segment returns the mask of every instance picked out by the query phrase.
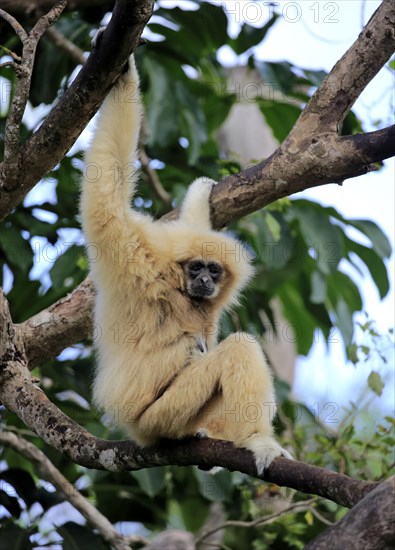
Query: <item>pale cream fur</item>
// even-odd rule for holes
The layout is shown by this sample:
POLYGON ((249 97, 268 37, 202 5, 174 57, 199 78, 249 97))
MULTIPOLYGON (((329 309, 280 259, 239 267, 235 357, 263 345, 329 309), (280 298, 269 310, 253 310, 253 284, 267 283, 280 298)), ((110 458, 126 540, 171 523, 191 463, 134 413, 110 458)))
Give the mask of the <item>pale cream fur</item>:
POLYGON ((208 199, 214 182, 202 177, 191 185, 182 206, 179 220, 167 223, 156 221, 133 210, 129 205, 135 191, 136 171, 136 148, 140 125, 141 110, 136 68, 132 57, 129 71, 121 76, 102 106, 94 138, 87 155, 81 202, 81 213, 97 295, 95 311, 98 357, 93 393, 96 404, 113 414, 139 445, 152 445, 162 437, 181 438, 200 432, 212 437, 225 439, 254 452, 259 474, 280 454, 288 455, 273 438, 271 421, 275 410, 275 399, 271 375, 260 346, 251 335, 236 332, 217 344, 216 333, 221 313, 235 302, 240 291, 252 275, 253 271, 243 246, 231 237, 211 229, 208 199), (212 300, 196 303, 187 294, 182 263, 195 258, 220 262, 225 273, 219 294, 212 300), (201 352, 196 344, 200 340, 207 344, 208 352, 201 352))

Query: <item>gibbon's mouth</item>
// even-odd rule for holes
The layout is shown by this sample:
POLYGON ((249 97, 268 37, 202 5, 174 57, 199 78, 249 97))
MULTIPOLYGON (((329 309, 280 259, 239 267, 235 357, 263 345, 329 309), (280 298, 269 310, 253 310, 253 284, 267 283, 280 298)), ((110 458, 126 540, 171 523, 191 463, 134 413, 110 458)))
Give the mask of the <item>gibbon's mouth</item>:
POLYGON ((210 298, 214 293, 214 289, 209 288, 205 287, 200 287, 197 289, 191 289, 190 294, 191 297, 195 299, 199 299, 210 298))

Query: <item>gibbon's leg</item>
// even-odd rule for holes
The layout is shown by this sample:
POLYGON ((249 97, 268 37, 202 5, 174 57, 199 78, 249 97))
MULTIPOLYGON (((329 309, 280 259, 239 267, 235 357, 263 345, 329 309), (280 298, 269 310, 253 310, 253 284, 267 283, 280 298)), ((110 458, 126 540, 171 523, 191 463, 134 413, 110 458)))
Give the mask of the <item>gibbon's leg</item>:
POLYGON ((180 220, 199 229, 207 230, 211 229, 209 199, 212 188, 217 182, 209 178, 204 177, 200 177, 193 182, 189 187, 186 195, 181 205, 180 220))
POLYGON ((85 165, 81 199, 81 213, 84 231, 88 243, 94 243, 102 248, 104 252, 115 243, 133 242, 133 228, 138 235, 141 218, 130 209, 130 199, 133 194, 137 176, 136 163, 137 155, 136 151, 141 119, 141 101, 138 87, 139 81, 133 56, 129 60, 128 70, 121 75, 109 93, 100 110, 97 124, 91 145, 85 156, 85 165))
POLYGON ((273 385, 270 372, 260 347, 252 336, 242 333, 236 333, 231 335, 212 350, 198 358, 182 370, 166 391, 143 413, 138 422, 138 429, 149 436, 177 438, 198 434, 218 437, 232 441, 236 446, 247 448, 254 453, 259 475, 268 467, 274 458, 281 455, 291 458, 288 452, 282 449, 274 439, 271 422, 275 409, 273 385), (216 397, 217 393, 221 393, 221 397, 216 397))

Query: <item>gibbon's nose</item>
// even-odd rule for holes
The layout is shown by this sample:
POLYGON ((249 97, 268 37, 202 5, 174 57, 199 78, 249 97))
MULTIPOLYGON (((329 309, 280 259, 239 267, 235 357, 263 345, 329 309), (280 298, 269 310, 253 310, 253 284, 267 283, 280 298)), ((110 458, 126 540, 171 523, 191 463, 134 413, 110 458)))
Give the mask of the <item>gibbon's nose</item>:
POLYGON ((201 281, 205 284, 207 284, 209 281, 209 277, 205 276, 204 275, 201 279, 201 281))

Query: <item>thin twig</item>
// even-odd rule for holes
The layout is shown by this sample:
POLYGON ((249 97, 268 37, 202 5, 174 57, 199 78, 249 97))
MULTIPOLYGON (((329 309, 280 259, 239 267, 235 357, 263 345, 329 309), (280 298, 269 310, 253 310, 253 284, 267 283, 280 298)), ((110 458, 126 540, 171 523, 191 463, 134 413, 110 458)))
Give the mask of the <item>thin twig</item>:
POLYGON ((11 67, 15 69, 16 69, 16 65, 15 62, 11 61, 7 61, 7 62, 0 63, 0 69, 2 68, 11 67))
POLYGON ((309 510, 318 520, 327 525, 330 526, 334 525, 334 523, 328 520, 312 506, 308 508, 310 509, 309 510))
POLYGON ((11 50, 3 45, 0 44, 0 49, 4 51, 6 55, 9 55, 13 60, 18 62, 19 64, 21 61, 21 57, 11 50))
POLYGON ((19 22, 11 15, 2 9, 0 9, 0 17, 9 23, 12 27, 24 46, 28 39, 28 35, 19 22))
POLYGON ((164 204, 170 208, 172 205, 171 197, 169 193, 165 190, 160 180, 156 171, 150 165, 150 160, 147 154, 144 146, 141 141, 138 150, 139 159, 141 163, 141 168, 144 174, 145 174, 150 185, 155 194, 162 200, 164 204))
POLYGON ((56 27, 51 27, 47 29, 46 36, 52 41, 54 45, 60 48, 64 51, 77 63, 83 65, 86 60, 83 50, 77 46, 71 41, 64 36, 56 27))
POLYGON ((245 528, 252 528, 273 522, 277 518, 291 511, 299 510, 297 511, 303 511, 310 510, 310 505, 316 502, 319 500, 315 497, 308 500, 296 502, 284 509, 267 516, 258 518, 254 520, 250 521, 230 520, 226 521, 205 533, 195 541, 197 545, 202 542, 202 541, 218 531, 225 529, 231 526, 245 528))
MULTIPOLYGON (((118 550, 130 550, 130 541, 129 537, 125 537, 116 530, 107 518, 103 515, 86 499, 81 494, 62 474, 46 456, 44 453, 33 444, 18 436, 14 433, 8 431, 4 431, 0 433, 0 442, 4 445, 12 448, 17 451, 35 465, 46 480, 53 484, 64 497, 69 502, 86 518, 89 523, 97 529, 103 538, 118 550)), ((133 542, 147 543, 145 539, 138 537, 133 537, 133 542)))
POLYGON ((16 187, 19 177, 18 160, 20 148, 20 129, 23 116, 29 96, 32 73, 36 50, 39 40, 44 33, 58 18, 67 5, 67 0, 58 0, 49 12, 38 20, 32 30, 28 34, 24 31, 19 23, 11 16, 2 10, 0 10, 0 15, 12 25, 21 40, 23 44, 22 58, 17 72, 18 80, 14 97, 6 123, 4 143, 4 159, 2 169, 2 175, 6 183, 5 190, 10 191, 16 187))

